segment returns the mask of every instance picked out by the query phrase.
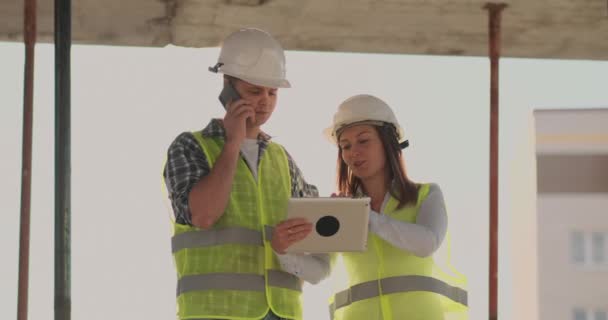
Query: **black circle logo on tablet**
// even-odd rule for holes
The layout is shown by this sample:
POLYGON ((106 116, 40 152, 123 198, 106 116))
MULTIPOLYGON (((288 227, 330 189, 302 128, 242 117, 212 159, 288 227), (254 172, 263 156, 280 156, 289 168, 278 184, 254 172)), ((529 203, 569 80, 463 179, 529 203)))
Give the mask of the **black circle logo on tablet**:
POLYGON ((338 219, 332 216, 324 216, 317 221, 316 226, 316 230, 319 235, 326 237, 328 237, 332 236, 337 233, 340 227, 340 224, 338 219))

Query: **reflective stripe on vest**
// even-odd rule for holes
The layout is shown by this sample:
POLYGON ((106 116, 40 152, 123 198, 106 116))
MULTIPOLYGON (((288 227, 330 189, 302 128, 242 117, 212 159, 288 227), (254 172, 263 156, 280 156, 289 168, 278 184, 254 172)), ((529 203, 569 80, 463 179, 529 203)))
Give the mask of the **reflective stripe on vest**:
MULTIPOLYGON (((228 228, 208 230, 200 230, 190 231, 178 234, 172 237, 172 253, 175 253, 183 249, 188 249, 227 244, 238 244, 263 246, 262 233, 259 231, 241 227, 228 227, 228 228)), ((271 241, 272 235, 274 228, 267 225, 264 227, 267 241, 271 241)))
MULTIPOLYGON (((215 290, 255 291, 261 292, 265 292, 265 277, 262 275, 254 274, 232 273, 217 273, 213 274, 208 274, 184 276, 178 280, 177 293, 178 296, 183 293, 192 291, 215 290)), ((270 286, 289 289, 302 292, 302 287, 299 278, 283 271, 277 270, 268 270, 267 275, 268 285, 270 286)))
POLYGON ((175 253, 183 249, 195 248, 227 244, 237 244, 254 245, 263 246, 262 235, 259 231, 241 227, 230 227, 228 228, 209 230, 199 230, 186 232, 172 236, 172 252, 175 253))
MULTIPOLYGON (((380 285, 382 289, 382 294, 400 293, 404 292, 423 291, 431 292, 442 295, 467 307, 467 291, 457 287, 452 286, 442 281, 432 277, 409 275, 411 276, 400 276, 385 278, 380 280, 380 285)), ((350 288, 337 293, 333 302, 330 306, 331 311, 347 306, 352 303, 362 300, 378 297, 381 295, 378 281, 374 280, 355 285, 350 288)))
POLYGON ((275 228, 267 225, 264 226, 265 232, 265 237, 267 241, 271 242, 272 240, 272 236, 274 229, 275 228))

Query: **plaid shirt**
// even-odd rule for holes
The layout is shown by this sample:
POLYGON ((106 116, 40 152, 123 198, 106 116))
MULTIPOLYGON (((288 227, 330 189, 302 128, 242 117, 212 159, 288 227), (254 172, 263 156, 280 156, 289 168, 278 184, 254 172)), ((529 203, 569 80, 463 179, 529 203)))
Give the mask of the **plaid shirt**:
MULTIPOLYGON (((191 132, 184 132, 177 137, 169 147, 167 162, 164 171, 164 178, 172 205, 176 223, 188 225, 192 225, 192 221, 188 203, 188 195, 195 184, 202 178, 209 174, 211 169, 204 153, 191 132)), ((291 180, 291 191, 292 197, 318 197, 318 191, 314 185, 306 183, 301 171, 286 150, 291 180)), ((213 119, 201 133, 206 137, 225 137, 225 131, 221 120, 213 119)), ((258 135, 259 150, 258 163, 272 138, 263 132, 258 135)))

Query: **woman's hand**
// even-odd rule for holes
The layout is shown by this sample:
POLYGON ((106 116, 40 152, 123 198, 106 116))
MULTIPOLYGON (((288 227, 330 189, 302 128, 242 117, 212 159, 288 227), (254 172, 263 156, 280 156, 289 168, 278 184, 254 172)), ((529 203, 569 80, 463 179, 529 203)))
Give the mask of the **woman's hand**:
POLYGON ((279 254, 284 254, 287 248, 306 237, 312 230, 312 224, 303 218, 294 218, 283 221, 274 227, 271 244, 273 250, 279 254))

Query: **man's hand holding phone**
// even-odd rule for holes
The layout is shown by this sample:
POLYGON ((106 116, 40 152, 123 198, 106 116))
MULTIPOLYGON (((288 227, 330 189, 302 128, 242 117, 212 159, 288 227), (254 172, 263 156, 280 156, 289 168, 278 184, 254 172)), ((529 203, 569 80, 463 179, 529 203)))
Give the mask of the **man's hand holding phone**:
POLYGON ((226 143, 234 143, 240 146, 246 136, 248 119, 253 122, 255 121, 255 110, 248 101, 241 99, 239 100, 229 102, 226 107, 227 111, 224 117, 224 126, 226 133, 226 143))

